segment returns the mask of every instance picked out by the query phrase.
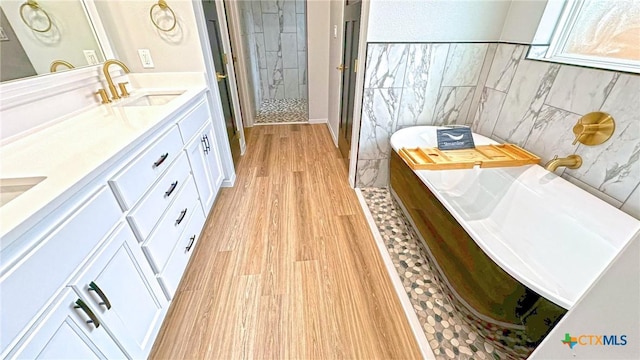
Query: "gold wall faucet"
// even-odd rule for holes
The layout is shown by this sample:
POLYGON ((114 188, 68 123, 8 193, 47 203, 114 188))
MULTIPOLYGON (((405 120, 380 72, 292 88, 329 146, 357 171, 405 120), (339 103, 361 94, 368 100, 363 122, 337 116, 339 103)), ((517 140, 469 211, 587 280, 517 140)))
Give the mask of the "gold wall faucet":
POLYGON ((64 60, 54 60, 50 65, 50 72, 56 72, 58 67, 61 65, 65 66, 69 69, 71 69, 75 68, 72 64, 64 60))
MULTIPOLYGON (((120 66, 126 73, 130 73, 129 68, 122 62, 115 59, 111 59, 104 62, 103 69, 104 75, 107 81, 109 90, 110 90, 113 101, 121 98, 114 84, 109 71, 109 66, 113 64, 120 66)), ((123 96, 127 96, 129 94, 123 94, 123 96)))
POLYGON ((582 158, 578 155, 570 155, 565 158, 560 158, 556 155, 554 158, 545 164, 545 169, 553 173, 558 167, 564 166, 570 169, 575 169, 579 168, 582 164, 582 158))

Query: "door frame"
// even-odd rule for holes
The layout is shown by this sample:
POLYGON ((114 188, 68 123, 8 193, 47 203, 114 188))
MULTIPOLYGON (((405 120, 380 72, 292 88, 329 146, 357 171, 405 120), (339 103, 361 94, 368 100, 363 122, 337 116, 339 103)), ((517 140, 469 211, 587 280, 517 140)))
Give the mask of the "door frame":
POLYGON ((251 89, 247 78, 250 74, 249 67, 244 60, 246 56, 241 37, 241 26, 240 21, 241 15, 237 5, 237 1, 227 1, 228 6, 227 10, 229 15, 228 27, 230 35, 230 40, 232 45, 235 50, 236 60, 238 67, 241 71, 237 75, 237 84, 239 99, 242 109, 246 110, 243 114, 243 119, 245 127, 254 127, 254 122, 256 109, 254 109, 251 99, 251 89))
MULTIPOLYGON (((346 136, 342 132, 343 126, 343 122, 348 122, 349 117, 351 117, 351 126, 345 125, 346 132, 353 132, 353 113, 355 109, 355 104, 357 88, 356 87, 358 75, 358 66, 353 60, 358 60, 360 56, 360 47, 355 48, 353 45, 352 31, 351 36, 348 40, 346 35, 347 26, 346 13, 345 9, 349 6, 359 6, 357 23, 358 21, 358 46, 360 39, 360 34, 362 6, 362 1, 358 1, 348 5, 345 1, 341 2, 340 25, 340 34, 341 34, 339 46, 340 52, 340 66, 336 67, 339 72, 338 94, 337 105, 337 131, 334 140, 341 154, 344 159, 351 158, 351 141, 353 136, 347 140, 346 136), (353 86, 353 98, 351 103, 349 102, 350 90, 353 86), (346 48, 347 42, 351 42, 350 49, 346 48), (357 53, 354 59, 353 53, 354 47, 357 53), (348 112, 349 105, 351 105, 351 113, 348 112), (349 87, 345 89, 345 81, 349 87), (345 156, 344 151, 349 155, 345 156), (345 59, 348 55, 349 59, 345 59), (344 143, 348 141, 348 144, 344 143)), ((353 22, 350 18, 349 22, 353 22)))
MULTIPOLYGON (((358 54, 358 70, 356 73, 356 80, 354 101, 352 131, 348 180, 351 187, 355 188, 356 175, 360 134, 363 94, 364 96, 364 84, 366 68, 367 48, 367 35, 370 6, 370 0, 362 0, 358 54)), ((341 50, 340 57, 342 60, 344 56, 344 43, 341 50)), ((340 37, 344 40, 344 27, 343 25, 340 37)), ((341 17, 344 20, 344 6, 343 6, 341 17)), ((342 94, 342 84, 340 84, 340 94, 342 94)), ((339 122, 338 124, 338 132, 339 130, 339 122)))
MULTIPOLYGON (((201 0, 192 0, 200 44, 203 51, 205 70, 206 84, 209 90, 207 96, 212 106, 214 130, 217 142, 219 145, 224 174, 223 187, 231 187, 234 185, 236 176, 228 137, 222 108, 220 95, 217 86, 216 72, 209 42, 207 27, 204 11, 201 0)), ((241 154, 245 154, 246 146, 244 130, 237 86, 236 83, 236 76, 233 61, 229 61, 226 65, 226 71, 228 75, 234 114, 235 116, 234 120, 240 136, 240 142, 241 154)), ((220 33, 222 39, 224 52, 233 59, 234 54, 232 53, 227 26, 227 21, 224 9, 224 4, 222 0, 215 0, 218 17, 221 26, 220 33)))

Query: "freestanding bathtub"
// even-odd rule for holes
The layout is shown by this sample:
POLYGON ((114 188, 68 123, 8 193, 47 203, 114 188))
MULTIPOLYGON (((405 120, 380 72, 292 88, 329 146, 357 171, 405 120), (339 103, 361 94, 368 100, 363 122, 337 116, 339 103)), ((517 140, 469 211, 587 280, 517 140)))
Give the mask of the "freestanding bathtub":
MULTIPOLYGON (((451 170, 412 170, 397 153, 401 147, 436 147, 436 127, 420 126, 400 130, 391 136, 392 151, 390 165, 391 190, 421 237, 427 252, 452 294, 471 313, 483 321, 508 330, 522 330, 529 345, 536 345, 578 300, 623 247, 640 228, 640 222, 538 165, 502 168, 451 170)), ((475 145, 496 144, 490 139, 474 133, 475 145)))

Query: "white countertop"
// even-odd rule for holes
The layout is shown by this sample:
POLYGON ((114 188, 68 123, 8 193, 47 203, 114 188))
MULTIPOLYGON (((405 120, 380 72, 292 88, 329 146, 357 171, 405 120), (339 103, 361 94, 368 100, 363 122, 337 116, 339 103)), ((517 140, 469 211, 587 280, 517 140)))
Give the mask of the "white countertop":
MULTIPOLYGON (((624 246, 640 229, 640 221, 630 216, 538 165, 530 165, 518 167, 483 169, 479 168, 459 170, 423 170, 414 171, 486 254, 506 272, 531 289, 565 309, 571 308, 624 246)), ((396 152, 403 147, 437 147, 435 126, 419 126, 400 130, 391 136, 391 145, 396 152)), ((497 142, 474 133, 474 141, 476 145, 492 144, 497 142)))
POLYGON ((168 93, 186 91, 165 105, 121 107, 116 103, 96 106, 68 117, 51 122, 47 126, 20 137, 0 147, 0 179, 45 176, 46 179, 0 208, 0 248, 4 249, 16 236, 6 236, 24 222, 43 214, 38 214, 46 205, 70 195, 74 187, 84 179, 103 171, 102 166, 110 159, 130 151, 129 146, 152 131, 164 126, 163 121, 196 96, 204 92, 206 89, 203 74, 191 74, 179 75, 159 81, 151 76, 142 76, 138 79, 130 73, 130 80, 132 85, 131 98, 146 92, 168 93))

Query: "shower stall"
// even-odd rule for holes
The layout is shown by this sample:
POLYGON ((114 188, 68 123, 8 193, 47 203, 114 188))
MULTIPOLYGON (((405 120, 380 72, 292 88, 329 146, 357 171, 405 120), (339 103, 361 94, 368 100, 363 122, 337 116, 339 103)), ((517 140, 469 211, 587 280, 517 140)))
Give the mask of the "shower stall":
POLYGON ((240 35, 242 51, 242 60, 246 74, 251 111, 255 123, 308 122, 308 116, 306 8, 306 0, 252 0, 236 2, 239 15, 238 24, 232 25, 240 35))

